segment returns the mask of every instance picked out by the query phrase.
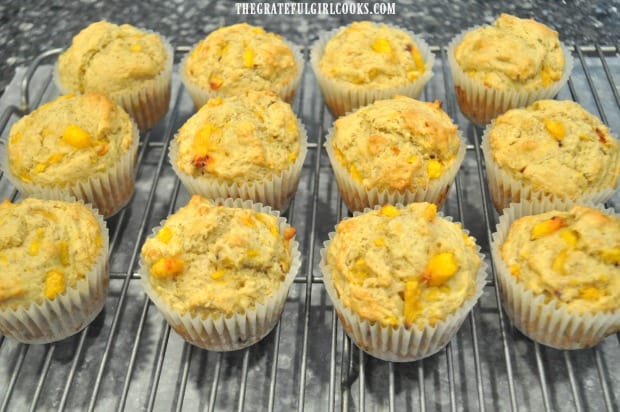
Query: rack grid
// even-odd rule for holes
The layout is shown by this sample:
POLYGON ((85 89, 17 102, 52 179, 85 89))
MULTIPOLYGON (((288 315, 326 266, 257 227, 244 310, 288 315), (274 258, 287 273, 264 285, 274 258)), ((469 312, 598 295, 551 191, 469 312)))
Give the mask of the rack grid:
MULTIPOLYGON (((0 336, 0 412, 11 410, 202 410, 333 411, 337 410, 442 411, 475 410, 616 411, 620 409, 620 335, 611 336, 591 350, 559 351, 534 343, 515 330, 500 307, 489 245, 498 217, 489 200, 480 145, 481 131, 462 116, 455 101, 445 48, 433 47, 436 58, 434 74, 421 99, 440 101, 468 139, 466 158, 443 208, 444 213, 463 223, 481 246, 491 272, 485 292, 455 338, 438 354, 420 361, 402 364, 380 361, 359 350, 344 334, 324 289, 318 264, 320 247, 335 224, 349 213, 340 198, 323 145, 324 136, 334 119, 326 109, 308 63, 292 108, 308 128, 309 148, 297 194, 285 216, 297 229, 304 264, 290 291, 281 322, 264 340, 247 349, 226 353, 209 352, 189 345, 173 332, 142 291, 136 271, 139 249, 150 230, 190 198, 172 171, 167 158, 168 144, 178 128, 195 110, 175 73, 170 113, 153 129, 141 135, 135 196, 127 207, 107 221, 110 232, 110 291, 103 312, 82 332, 61 342, 44 345, 24 345, 0 336)), ((620 129, 620 51, 619 46, 573 46, 576 64, 568 84, 557 98, 575 100, 597 115, 617 133, 620 129)), ((8 101, 0 117, 2 136, 5 140, 11 125, 21 116, 58 94, 51 78, 51 62, 61 50, 56 48, 37 57, 23 76, 19 101, 8 101)), ((20 199, 20 193, 0 174, 0 198, 20 199)), ((617 194, 608 204, 617 207, 620 198, 617 194)), ((177 47, 177 58, 190 48, 177 47)))

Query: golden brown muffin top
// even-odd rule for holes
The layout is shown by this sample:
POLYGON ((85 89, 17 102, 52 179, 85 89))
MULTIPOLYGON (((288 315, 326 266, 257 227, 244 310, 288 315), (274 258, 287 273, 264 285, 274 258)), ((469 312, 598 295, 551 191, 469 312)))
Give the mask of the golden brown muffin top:
POLYGON ((89 94, 82 95, 65 95, 43 105, 13 125, 7 144, 9 166, 13 174, 24 182, 45 185, 64 185, 74 183, 103 172, 114 166, 129 149, 136 138, 133 124, 128 114, 113 101, 101 94, 89 94))
POLYGON ((324 53, 319 62, 319 68, 324 75, 330 78, 344 81, 353 85, 369 85, 380 88, 386 88, 413 82, 425 72, 425 63, 417 45, 410 35, 402 30, 379 24, 366 21, 355 22, 337 32, 326 44, 324 53))
POLYGON ((268 179, 290 168, 296 161, 300 151, 301 143, 298 121, 290 105, 279 98, 277 94, 269 91, 248 91, 243 94, 235 96, 212 98, 180 128, 175 138, 178 145, 177 165, 180 170, 195 177, 203 176, 229 183, 241 183, 268 179))
POLYGON ((618 142, 596 116, 589 113, 578 104, 571 101, 542 100, 522 109, 513 109, 498 117, 493 124, 488 134, 490 150, 493 158, 500 168, 516 179, 531 185, 536 191, 575 198, 586 192, 615 187, 620 173, 620 154, 618 142))
POLYGON ((563 75, 565 64, 563 52, 561 48, 558 33, 550 28, 532 19, 523 19, 502 13, 492 26, 485 26, 469 31, 455 49, 455 57, 460 67, 466 74, 479 80, 487 87, 503 89, 522 89, 533 90, 545 87, 559 80, 563 75))
POLYGON ((210 34, 191 51, 184 67, 184 74, 191 82, 209 90, 222 95, 232 95, 242 93, 248 90, 272 90, 277 92, 294 79, 300 69, 289 46, 285 43, 282 37, 274 33, 266 32, 263 28, 250 25, 246 23, 239 23, 231 26, 221 27, 210 34))
POLYGON ((413 203, 401 209, 388 205, 343 221, 336 226, 336 234, 328 245, 326 257, 331 279, 340 299, 344 305, 365 320, 380 322, 383 326, 414 325, 419 329, 434 325, 459 309, 466 300, 474 295, 480 262, 474 239, 466 235, 459 225, 436 215, 436 205, 428 203, 413 203))
POLYGON ((103 21, 90 24, 73 38, 71 46, 59 56, 58 68, 60 80, 63 86, 76 93, 95 92, 109 95, 123 91, 134 91, 141 88, 158 75, 165 69, 165 64, 170 58, 162 40, 159 35, 141 30, 127 24, 119 25, 103 21))
POLYGON ((571 312, 582 314, 586 312, 613 311, 620 307, 620 219, 590 207, 574 206, 569 212, 553 211, 521 218, 512 223, 506 238, 501 246, 502 259, 517 281, 537 295, 545 295, 547 302, 556 302, 559 307, 565 307, 571 312))
POLYGON ((176 312, 202 318, 211 317, 229 316, 253 309, 278 289, 288 273, 291 263, 289 242, 296 232, 293 228, 280 229, 278 219, 271 215, 250 210, 216 205, 204 198, 194 194, 188 204, 169 217, 156 235, 147 239, 142 249, 142 257, 149 274, 148 281, 158 295, 176 312))
POLYGON ((332 145, 337 159, 351 174, 359 182, 367 189, 377 188, 401 191, 427 187, 431 181, 442 176, 443 172, 449 169, 455 160, 461 144, 457 129, 448 115, 442 110, 439 102, 421 102, 408 97, 398 96, 393 99, 377 101, 335 121, 332 145))
POLYGON ((75 288, 78 281, 84 279, 102 253, 102 237, 100 225, 92 211, 82 204, 50 200, 28 198, 18 203, 12 203, 6 199, 0 205, 0 247, 0 310, 11 308, 26 307, 33 303, 40 303, 47 299, 51 299, 71 288, 75 288))

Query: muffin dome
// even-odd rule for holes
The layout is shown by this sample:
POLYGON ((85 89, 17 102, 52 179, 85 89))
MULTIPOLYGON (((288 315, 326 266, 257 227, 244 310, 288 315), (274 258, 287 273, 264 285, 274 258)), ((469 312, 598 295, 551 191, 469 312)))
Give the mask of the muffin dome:
POLYGON ((111 100, 100 94, 88 94, 84 95, 66 95, 44 105, 19 120, 11 129, 7 147, 9 165, 14 175, 26 182, 44 185, 64 185, 77 181, 87 179, 93 175, 104 172, 115 165, 130 148, 134 140, 132 123, 127 113, 111 100))
POLYGON ((43 105, 13 124, 5 149, 0 151, 2 167, 13 184, 24 194, 42 198, 64 200, 79 199, 94 206, 105 216, 112 215, 125 205, 131 197, 134 188, 136 155, 139 139, 137 128, 127 113, 113 101, 103 95, 89 93, 82 95, 65 95, 43 105))
POLYGON ((380 100, 336 120, 325 144, 342 196, 350 209, 359 211, 376 205, 428 201, 439 205, 443 202, 465 155, 465 145, 457 127, 442 109, 439 102, 421 102, 408 97, 398 96, 393 99, 380 100))
POLYGON ((88 26, 75 36, 70 47, 59 56, 59 74, 62 84, 73 92, 96 92, 104 94, 113 94, 120 91, 139 89, 147 82, 156 77, 163 69, 166 62, 169 57, 163 42, 158 34, 145 32, 127 24, 118 25, 104 21, 99 21, 88 26))
POLYGON ((498 117, 486 130, 482 145, 485 155, 489 183, 496 206, 500 210, 511 202, 523 199, 533 200, 542 197, 573 199, 591 199, 595 201, 603 201, 610 197, 616 187, 620 173, 620 150, 618 142, 610 133, 609 129, 597 118, 575 102, 569 101, 541 100, 523 109, 513 109, 498 117))
POLYGON ((266 31, 260 27, 252 26, 246 23, 241 23, 216 29, 195 46, 181 65, 182 80, 192 95, 197 107, 202 106, 209 97, 241 94, 249 90, 273 91, 279 94, 281 98, 288 101, 292 98, 304 64, 280 35, 266 31))
POLYGON ((417 44, 411 36, 402 30, 384 25, 378 25, 368 21, 355 22, 339 31, 328 41, 318 66, 323 75, 330 78, 361 86, 369 84, 376 88, 387 88, 415 81, 425 72, 425 62, 417 44))
POLYGON ((97 93, 104 94, 118 103, 133 117, 141 130, 145 130, 156 124, 167 112, 169 103, 173 60, 173 48, 167 41, 156 33, 144 31, 127 24, 118 25, 104 21, 99 21, 88 26, 75 36, 70 47, 60 55, 56 66, 55 79, 61 93, 97 93))
POLYGON ((503 13, 491 26, 484 26, 466 33, 454 51, 457 63, 466 75, 481 81, 485 86, 501 89, 536 89, 545 87, 560 80, 565 68, 565 62, 558 35, 556 31, 532 19, 523 19, 503 13))

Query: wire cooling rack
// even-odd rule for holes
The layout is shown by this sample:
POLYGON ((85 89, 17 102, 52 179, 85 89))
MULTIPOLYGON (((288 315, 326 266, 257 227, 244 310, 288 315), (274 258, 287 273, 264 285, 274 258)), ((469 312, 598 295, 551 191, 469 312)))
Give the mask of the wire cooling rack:
MULTIPOLYGON (((176 130, 195 110, 175 74, 170 112, 153 130, 141 134, 136 191, 130 204, 107 222, 110 229, 110 290, 104 310, 90 326, 75 336, 52 345, 24 345, 0 336, 0 410, 145 410, 332 411, 337 410, 442 411, 475 410, 616 411, 620 409, 620 335, 610 336, 594 349, 561 352, 532 342, 514 329, 498 304, 499 297, 492 272, 484 294, 455 338, 440 353, 419 362, 399 364, 381 361, 363 353, 345 336, 323 287, 318 263, 321 244, 348 210, 342 203, 322 143, 333 119, 325 107, 312 71, 306 67, 293 107, 308 129, 310 144, 296 198, 285 215, 297 229, 304 265, 291 289, 280 324, 264 340, 247 349, 229 353, 208 352, 185 343, 166 323, 144 294, 135 271, 140 247, 152 228, 189 199, 167 161, 167 147, 176 130)), ((456 105, 445 49, 435 47, 436 64, 422 99, 439 101, 469 139, 466 158, 443 208, 475 236, 490 264, 489 241, 498 218, 489 200, 480 145, 481 131, 463 118, 456 105)), ((557 98, 576 100, 607 123, 616 134, 620 131, 620 98, 617 85, 620 74, 619 46, 573 47, 576 64, 568 84, 557 98)), ((58 94, 51 80, 51 64, 61 50, 51 50, 36 58, 21 82, 21 97, 6 102, 7 108, 0 116, 0 129, 5 140, 10 127, 20 116, 58 94)), ((15 200, 21 197, 7 180, 0 176, 0 196, 15 200)), ((178 47, 177 56, 188 52, 188 47, 178 47)), ((618 195, 609 202, 612 207, 618 204, 618 195)))

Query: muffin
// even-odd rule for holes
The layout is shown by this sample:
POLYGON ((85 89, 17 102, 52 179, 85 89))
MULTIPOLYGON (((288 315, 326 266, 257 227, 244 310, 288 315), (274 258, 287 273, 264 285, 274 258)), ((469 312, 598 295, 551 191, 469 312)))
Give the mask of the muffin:
POLYGON ((386 205, 341 221, 325 243, 321 253, 321 266, 325 286, 344 329, 357 346, 373 356, 385 360, 400 362, 411 361, 430 356, 445 346, 457 332, 463 321, 482 293, 486 278, 485 267, 474 240, 456 224, 436 213, 436 205, 429 203, 413 203, 405 207, 386 205))
POLYGON ((425 85, 431 77, 434 57, 427 43, 414 33, 395 27, 363 21, 322 34, 311 48, 311 64, 326 103, 334 116, 339 116, 381 99, 388 99, 400 94, 415 98, 419 97, 425 85))
POLYGON ((248 91, 241 95, 212 98, 179 129, 170 148, 170 163, 184 185, 191 194, 199 194, 211 199, 228 197, 248 199, 270 205, 279 210, 285 210, 296 191, 307 150, 307 136, 303 125, 295 115, 290 106, 271 91, 248 91))
POLYGON ((278 213, 267 207, 247 201, 228 199, 217 204, 195 194, 188 204, 169 217, 146 241, 142 247, 140 267, 141 279, 146 292, 175 331, 190 343, 208 350, 229 351, 244 348, 260 340, 271 331, 280 318, 289 289, 300 266, 298 245, 294 238, 295 232, 278 213))
POLYGON ((58 341, 75 334, 88 325, 97 315, 104 305, 108 289, 108 232, 102 217, 82 203, 27 198, 16 204, 6 200, 0 203, 0 260, 2 267, 0 274, 0 334, 25 343, 45 343, 58 341))
POLYGON ((304 60, 298 47, 289 43, 275 33, 267 32, 262 28, 243 23, 222 27, 214 31, 196 45, 183 60, 180 67, 181 80, 188 91, 196 107, 200 108, 211 98, 217 96, 227 96, 241 94, 248 90, 270 90, 276 93, 285 101, 291 102, 303 71, 304 60))
POLYGON ((560 44, 558 32, 532 19, 523 19, 502 13, 492 26, 479 26, 465 31, 457 36, 450 42, 448 50, 448 59, 455 87, 456 97, 462 113, 477 125, 486 125, 495 117, 512 108, 523 107, 537 100, 554 97, 566 83, 572 70, 573 60, 569 51, 560 44))
POLYGON ((513 109, 498 117, 485 131, 482 142, 489 187, 496 209, 500 212, 512 202, 527 200, 538 203, 544 199, 570 199, 578 201, 604 202, 612 196, 617 185, 620 168, 620 155, 618 142, 600 120, 573 101, 540 100, 524 109, 513 109))
POLYGON ((421 102, 408 97, 398 96, 393 99, 380 100, 336 120, 326 139, 325 146, 341 193, 349 209, 357 211, 376 205, 401 203, 405 204, 417 201, 429 201, 441 206, 464 158, 466 149, 464 140, 448 115, 442 110, 439 102, 421 102))
POLYGON ((25 195, 49 199, 65 200, 75 198, 91 204, 104 216, 111 216, 128 203, 134 190, 136 156, 139 139, 138 130, 127 113, 117 104, 103 95, 89 93, 82 95, 65 95, 43 105, 13 125, 6 145, 0 152, 0 163, 9 180, 25 195))
POLYGON ((144 31, 127 24, 119 25, 103 21, 90 24, 73 38, 71 46, 60 55, 55 70, 55 81, 62 94, 95 92, 106 95, 124 108, 136 122, 141 130, 149 129, 159 121, 167 112, 170 98, 173 58, 174 50, 166 39, 151 31, 144 31))
POLYGON ((594 346, 606 336, 620 331, 620 217, 611 210, 604 210, 589 206, 565 204, 562 209, 543 212, 535 205, 525 202, 512 205, 501 218, 493 237, 492 249, 503 306, 516 327, 528 337, 545 345, 560 349, 578 349, 594 346))

